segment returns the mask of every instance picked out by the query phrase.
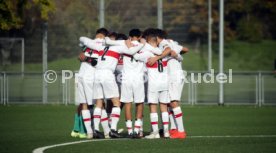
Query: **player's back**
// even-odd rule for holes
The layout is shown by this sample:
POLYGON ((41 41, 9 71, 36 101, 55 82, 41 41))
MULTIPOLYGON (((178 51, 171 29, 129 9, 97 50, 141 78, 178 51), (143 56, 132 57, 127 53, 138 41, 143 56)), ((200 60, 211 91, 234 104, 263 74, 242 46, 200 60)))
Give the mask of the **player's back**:
POLYGON ((98 62, 96 68, 102 70, 112 70, 110 71, 114 72, 116 67, 118 63, 118 61, 120 57, 122 46, 107 46, 109 47, 104 47, 99 51, 99 55, 98 62))
MULTIPOLYGON (((135 57, 131 56, 133 55, 123 54, 123 73, 126 74, 132 74, 143 73, 144 71, 144 63, 133 58, 135 57)), ((140 44, 138 41, 132 41, 132 43, 135 47, 136 46, 140 44)))

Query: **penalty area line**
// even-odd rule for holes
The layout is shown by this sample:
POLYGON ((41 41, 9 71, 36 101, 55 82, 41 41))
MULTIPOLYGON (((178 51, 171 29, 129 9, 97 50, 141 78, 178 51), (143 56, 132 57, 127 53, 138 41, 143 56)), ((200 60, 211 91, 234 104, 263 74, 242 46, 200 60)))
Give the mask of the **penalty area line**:
MULTIPOLYGON (((51 145, 47 146, 41 147, 34 149, 32 153, 43 153, 45 150, 62 146, 72 145, 77 144, 89 142, 95 142, 106 141, 125 140, 129 140, 129 138, 125 138, 121 139, 97 139, 77 141, 64 143, 51 145)), ((208 136, 187 136, 187 138, 266 138, 275 137, 276 139, 276 135, 230 135, 218 136, 220 135, 214 136, 210 136, 206 135, 208 136)))

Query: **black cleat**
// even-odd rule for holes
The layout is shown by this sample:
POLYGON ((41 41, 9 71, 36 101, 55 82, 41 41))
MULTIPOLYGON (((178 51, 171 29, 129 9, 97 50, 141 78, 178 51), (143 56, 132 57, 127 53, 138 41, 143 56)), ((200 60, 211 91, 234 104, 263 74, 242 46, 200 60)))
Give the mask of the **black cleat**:
POLYGON ((110 137, 113 138, 122 138, 122 136, 116 131, 112 129, 111 130, 109 134, 110 137))
POLYGON ((160 137, 164 137, 164 130, 163 129, 159 129, 159 133, 160 137))
POLYGON ((105 137, 103 133, 99 131, 95 130, 93 134, 93 138, 98 139, 104 139, 105 137))
POLYGON ((131 133, 127 135, 127 138, 133 138, 133 133, 131 133))
POLYGON ((133 135, 133 139, 140 139, 141 138, 139 133, 134 132, 133 135))

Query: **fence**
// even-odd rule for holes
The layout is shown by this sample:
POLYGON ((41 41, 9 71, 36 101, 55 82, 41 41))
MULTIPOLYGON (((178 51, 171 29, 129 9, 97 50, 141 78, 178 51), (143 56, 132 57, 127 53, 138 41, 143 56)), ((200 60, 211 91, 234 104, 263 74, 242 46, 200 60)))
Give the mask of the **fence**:
MULTIPOLYGON (((62 83, 61 73, 57 73, 57 80, 53 83, 48 83, 47 86, 48 92, 47 101, 43 103, 43 81, 44 77, 42 73, 24 73, 2 72, 0 74, 1 104, 5 105, 14 104, 75 104, 75 96, 76 82, 74 77, 62 83)), ((271 72, 232 72, 232 83, 225 83, 224 88, 224 103, 228 105, 254 105, 258 106, 267 105, 276 105, 276 76, 271 72)), ((187 76, 189 83, 185 83, 182 95, 182 104, 195 105, 216 104, 218 103, 219 85, 218 83, 195 83, 200 73, 203 74, 203 72, 189 72, 187 76), (195 73, 195 79, 191 78, 191 73, 195 73)))

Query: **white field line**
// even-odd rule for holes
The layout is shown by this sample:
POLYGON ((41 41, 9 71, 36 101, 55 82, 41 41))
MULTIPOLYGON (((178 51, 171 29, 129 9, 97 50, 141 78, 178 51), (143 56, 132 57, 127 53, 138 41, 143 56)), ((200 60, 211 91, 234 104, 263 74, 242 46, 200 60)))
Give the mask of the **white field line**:
MULTIPOLYGON (((127 139, 98 139, 77 141, 64 143, 52 145, 41 147, 34 149, 32 153, 42 153, 46 150, 52 148, 63 146, 78 144, 82 143, 91 142, 106 141, 129 140, 129 139, 125 138, 127 139)), ((276 137, 276 135, 226 135, 222 136, 189 136, 186 138, 263 138, 276 137)))

